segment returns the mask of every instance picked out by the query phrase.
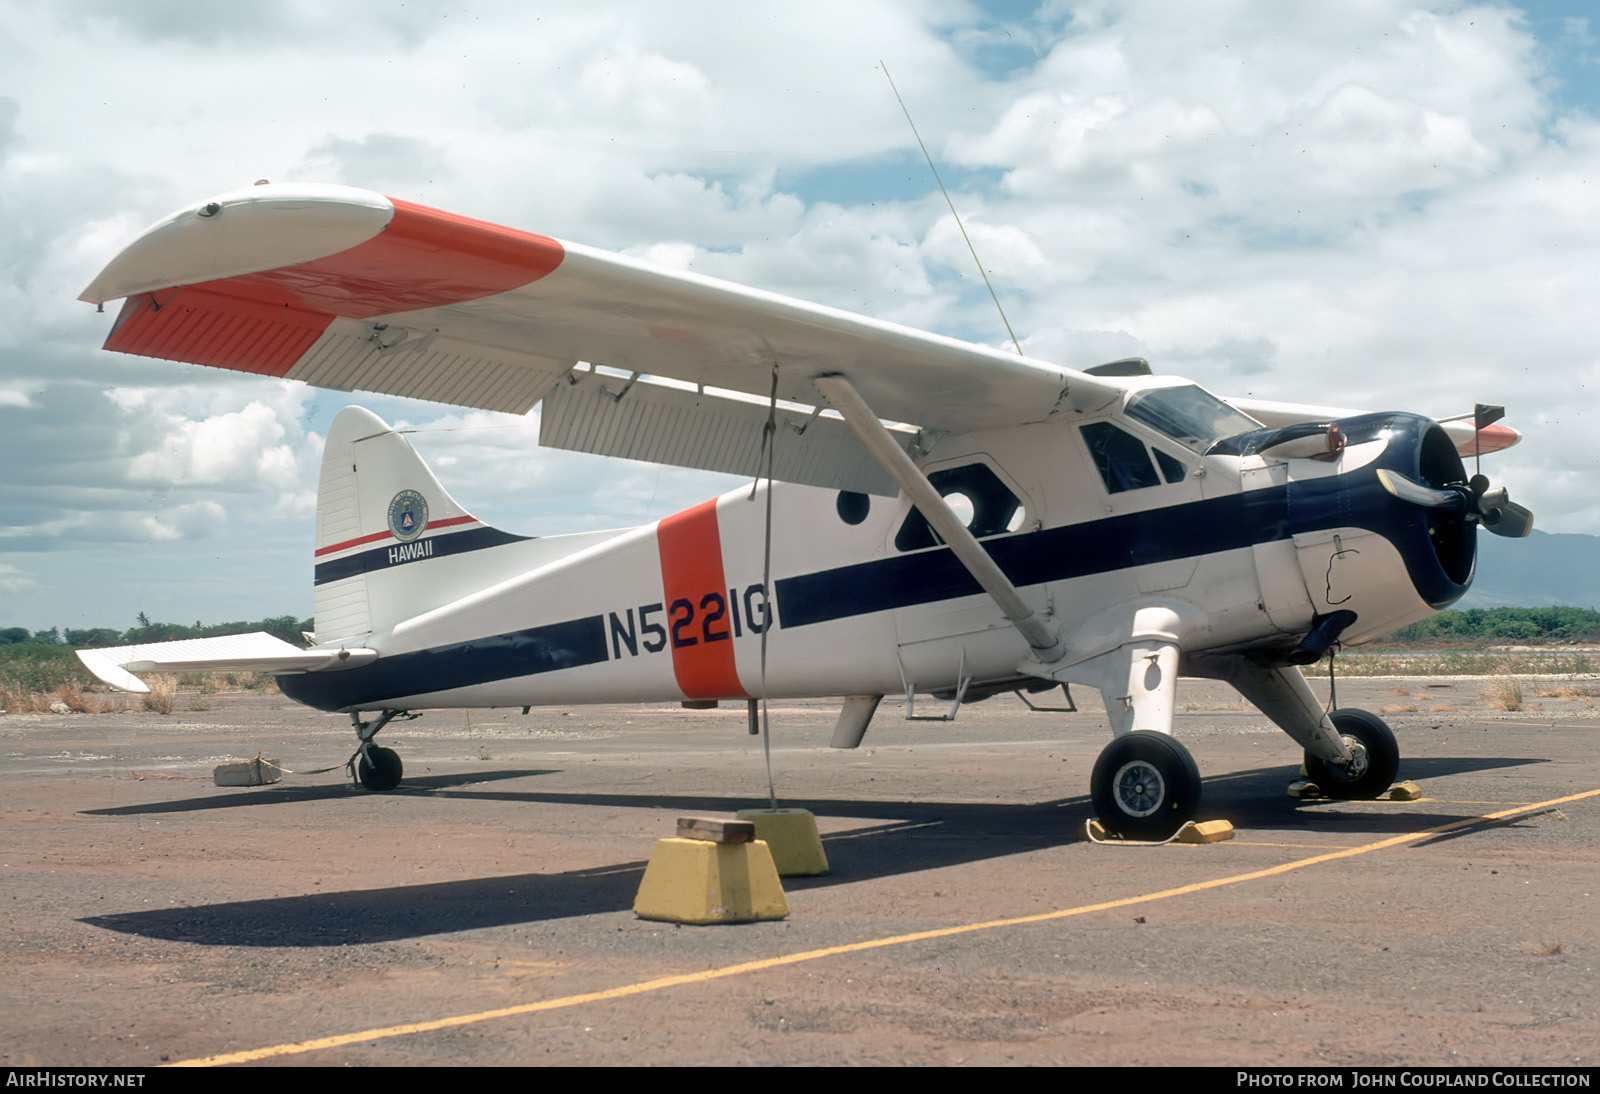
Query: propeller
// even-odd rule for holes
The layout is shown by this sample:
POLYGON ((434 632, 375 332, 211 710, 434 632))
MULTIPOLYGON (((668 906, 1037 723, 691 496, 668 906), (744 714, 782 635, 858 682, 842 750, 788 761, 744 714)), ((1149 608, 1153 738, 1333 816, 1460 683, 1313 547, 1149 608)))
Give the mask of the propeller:
POLYGON ((1382 487, 1397 498, 1422 507, 1445 509, 1464 514, 1467 520, 1480 522, 1491 533, 1510 538, 1526 537, 1532 529, 1533 516, 1530 510, 1510 501, 1506 488, 1500 487, 1491 489, 1488 478, 1480 474, 1472 476, 1469 482, 1448 484, 1442 487, 1427 486, 1389 469, 1378 469, 1377 476, 1382 487))

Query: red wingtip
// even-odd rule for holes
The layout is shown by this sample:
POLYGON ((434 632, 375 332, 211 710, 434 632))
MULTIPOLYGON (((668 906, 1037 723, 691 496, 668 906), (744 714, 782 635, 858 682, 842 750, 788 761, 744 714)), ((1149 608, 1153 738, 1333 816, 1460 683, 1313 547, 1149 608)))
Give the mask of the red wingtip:
POLYGON ((1521 433, 1514 428, 1498 423, 1486 426, 1477 433, 1476 438, 1467 440, 1458 445, 1458 454, 1468 457, 1478 454, 1488 454, 1510 448, 1521 440, 1521 433))

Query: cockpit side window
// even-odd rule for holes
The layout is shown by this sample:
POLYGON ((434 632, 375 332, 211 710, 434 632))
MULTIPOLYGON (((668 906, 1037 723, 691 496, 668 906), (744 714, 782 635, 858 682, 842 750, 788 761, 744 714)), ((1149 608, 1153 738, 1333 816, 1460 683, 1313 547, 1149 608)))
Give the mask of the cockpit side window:
POLYGON ((1152 446, 1153 453, 1167 483, 1172 484, 1180 482, 1185 478, 1187 472, 1183 463, 1160 448, 1152 446))
MULTIPOLYGON (((928 476, 930 482, 957 515, 965 518, 968 529, 979 538, 1018 530, 1025 514, 1020 501, 987 464, 976 463, 932 472, 928 476)), ((941 541, 918 509, 912 507, 896 536, 895 545, 901 552, 940 545, 941 541)))
POLYGON ((1110 422, 1096 422, 1082 426, 1082 433, 1096 467, 1109 493, 1117 493, 1161 485, 1161 481, 1144 442, 1110 422))

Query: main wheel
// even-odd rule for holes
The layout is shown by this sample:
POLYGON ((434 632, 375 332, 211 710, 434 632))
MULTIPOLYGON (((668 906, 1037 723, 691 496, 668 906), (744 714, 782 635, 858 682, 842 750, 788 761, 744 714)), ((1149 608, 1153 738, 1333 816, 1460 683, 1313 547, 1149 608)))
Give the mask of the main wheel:
POLYGON ((1394 781, 1399 765, 1399 749, 1395 736, 1385 722, 1367 711, 1356 709, 1344 709, 1333 712, 1330 717, 1354 757, 1349 769, 1326 762, 1307 753, 1305 757, 1306 776, 1330 797, 1344 799, 1373 799, 1387 791, 1394 781))
POLYGON ((390 749, 374 746, 368 748, 358 763, 358 776, 363 787, 371 791, 388 791, 394 789, 401 781, 404 766, 397 753, 390 749))
POLYGON ((1167 734, 1151 731, 1135 731, 1114 739, 1101 753, 1094 766, 1091 779, 1091 797, 1099 818, 1107 830, 1131 839, 1166 840, 1194 815, 1199 801, 1201 782, 1196 764, 1186 748, 1167 734))

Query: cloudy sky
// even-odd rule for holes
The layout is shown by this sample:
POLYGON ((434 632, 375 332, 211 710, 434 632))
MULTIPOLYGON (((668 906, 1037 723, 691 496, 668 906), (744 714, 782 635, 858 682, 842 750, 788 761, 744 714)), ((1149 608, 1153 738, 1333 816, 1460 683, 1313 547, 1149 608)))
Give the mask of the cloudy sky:
MULTIPOLYGON (((112 317, 74 299, 104 262, 147 225, 177 206, 257 180, 340 182, 961 337, 1000 345, 1005 334, 883 74, 886 63, 937 161, 1027 352, 1072 367, 1135 354, 1223 393, 1449 415, 1501 402, 1527 440, 1491 468, 1549 531, 1599 533, 1596 290, 1600 275, 1600 44, 1584 3, 1476 4, 1379 0, 1296 6, 1272 0, 834 3, 346 2, 192 3, 187 0, 0 0, 0 626, 129 627, 138 612, 183 623, 310 613, 310 537, 321 435, 346 395, 100 351, 112 317)), ((639 523, 720 492, 729 480, 536 448, 536 421, 361 395, 378 414, 419 429, 414 441, 469 510, 513 531, 538 534, 639 523)))

